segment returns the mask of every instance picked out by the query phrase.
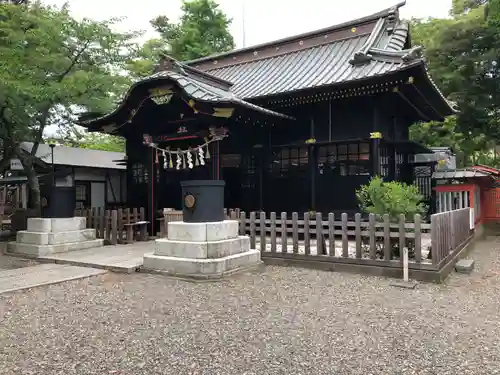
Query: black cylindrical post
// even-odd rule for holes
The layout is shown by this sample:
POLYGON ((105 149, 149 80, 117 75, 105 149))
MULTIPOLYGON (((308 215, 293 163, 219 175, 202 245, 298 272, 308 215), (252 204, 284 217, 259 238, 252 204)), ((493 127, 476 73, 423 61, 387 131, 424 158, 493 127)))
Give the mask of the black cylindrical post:
POLYGON ((222 180, 191 180, 191 181, 181 181, 183 205, 183 221, 192 223, 207 222, 218 222, 224 220, 224 190, 225 182, 222 180))

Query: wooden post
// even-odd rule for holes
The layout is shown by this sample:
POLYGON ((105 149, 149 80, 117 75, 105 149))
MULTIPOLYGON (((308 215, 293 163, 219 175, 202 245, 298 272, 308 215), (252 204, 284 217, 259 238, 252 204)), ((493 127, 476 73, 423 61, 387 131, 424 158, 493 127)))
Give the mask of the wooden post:
POLYGON ((369 235, 370 259, 376 259, 376 238, 375 233, 376 235, 375 220, 375 216, 372 212, 369 215, 369 235))
POLYGON ((265 252, 266 250, 266 226, 265 219, 266 221, 266 216, 265 212, 261 211, 260 214, 260 242, 261 252, 265 252))
POLYGON ((342 229, 342 255, 345 259, 349 257, 348 236, 348 217, 347 213, 342 213, 341 217, 342 229))
POLYGON ((241 211, 239 217, 239 233, 242 237, 243 236, 246 234, 246 213, 243 211, 241 211))
POLYGON ((317 255, 326 255, 326 251, 324 242, 323 231, 322 218, 322 214, 317 212, 316 215, 316 233, 317 251, 317 255))
POLYGON ((297 253, 299 252, 298 235, 298 213, 293 211, 292 216, 292 241, 293 253, 297 253))
POLYGON ((116 210, 112 210, 111 215, 111 237, 110 235, 111 243, 112 245, 116 245, 118 242, 118 232, 117 228, 118 222, 118 211, 116 210))
POLYGON ((287 233, 287 213, 282 211, 281 216, 281 252, 283 253, 287 253, 288 242, 287 239, 288 234, 287 233))
POLYGON ((276 212, 271 212, 270 221, 271 241, 271 252, 275 253, 276 251, 276 230, 277 232, 276 223, 276 212))
POLYGON ((415 239, 414 243, 415 249, 415 262, 417 263, 421 263, 422 257, 421 235, 421 215, 417 213, 414 217, 414 221, 415 239))
POLYGON ((250 233, 250 245, 251 249, 255 249, 256 247, 256 214, 255 212, 251 212, 250 215, 250 221, 249 225, 250 233))
POLYGON ((361 214, 356 212, 355 217, 355 230, 356 250, 356 258, 361 259, 362 257, 362 253, 361 238, 362 240, 361 231, 361 214))
POLYGON ((333 257, 334 256, 336 256, 335 241, 335 228, 334 217, 334 213, 329 213, 328 216, 328 228, 329 248, 329 255, 333 257))
POLYGON ((391 260, 392 256, 391 242, 390 231, 390 218, 388 214, 384 214, 383 216, 384 228, 384 259, 387 260, 391 260))
POLYGON ((304 213, 304 241, 305 253, 306 255, 310 255, 310 227, 309 216, 310 216, 308 212, 304 213))

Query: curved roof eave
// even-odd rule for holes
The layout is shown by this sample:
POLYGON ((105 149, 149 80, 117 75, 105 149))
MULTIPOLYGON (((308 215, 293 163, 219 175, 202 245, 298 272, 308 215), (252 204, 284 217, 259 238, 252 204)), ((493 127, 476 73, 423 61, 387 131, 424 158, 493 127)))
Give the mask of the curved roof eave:
POLYGON ((218 104, 234 104, 271 116, 294 120, 293 117, 261 107, 243 100, 237 97, 232 93, 217 87, 212 87, 208 84, 189 77, 176 72, 166 71, 160 71, 146 78, 134 83, 128 90, 120 104, 113 111, 101 116, 78 121, 78 125, 88 126, 97 122, 111 122, 112 118, 125 108, 128 101, 134 91, 141 86, 156 81, 164 81, 175 85, 188 97, 196 101, 217 105, 218 104))

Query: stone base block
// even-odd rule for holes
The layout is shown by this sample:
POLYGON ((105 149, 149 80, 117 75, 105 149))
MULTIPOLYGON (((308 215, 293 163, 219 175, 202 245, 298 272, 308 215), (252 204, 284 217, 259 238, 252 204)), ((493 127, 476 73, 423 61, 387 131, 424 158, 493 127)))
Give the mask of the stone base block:
POLYGON ((53 233, 74 231, 86 229, 86 217, 73 217, 71 218, 28 218, 27 223, 27 231, 30 232, 55 232, 53 233))
POLYGON ((456 263, 455 268, 456 272, 459 273, 469 274, 473 271, 474 267, 474 260, 470 259, 461 259, 456 263))
POLYGON ((227 256, 222 258, 208 259, 196 259, 160 256, 152 254, 145 254, 143 268, 147 271, 152 271, 164 273, 175 276, 203 279, 216 278, 220 278, 226 274, 261 264, 260 251, 256 250, 250 250, 243 253, 227 256))
POLYGON ((60 244, 94 240, 96 239, 96 233, 95 229, 86 229, 82 230, 63 232, 41 232, 21 231, 17 232, 17 239, 16 237, 18 243, 27 244, 43 245, 60 244))
POLYGON ((221 222, 197 223, 173 222, 168 223, 168 239, 174 241, 205 242, 226 240, 229 239, 237 238, 239 225, 238 221, 232 220, 226 220, 221 222))
POLYGON ((236 238, 226 240, 206 242, 195 242, 175 241, 167 239, 157 239, 154 253, 155 255, 171 257, 204 259, 209 258, 219 258, 248 251, 250 250, 250 241, 248 236, 240 236, 236 238))
POLYGON ((24 243, 11 242, 8 244, 7 251, 18 254, 22 254, 36 257, 45 256, 58 253, 80 250, 97 247, 100 247, 104 245, 104 240, 100 239, 95 239, 93 240, 61 244, 47 245, 28 244, 24 243))

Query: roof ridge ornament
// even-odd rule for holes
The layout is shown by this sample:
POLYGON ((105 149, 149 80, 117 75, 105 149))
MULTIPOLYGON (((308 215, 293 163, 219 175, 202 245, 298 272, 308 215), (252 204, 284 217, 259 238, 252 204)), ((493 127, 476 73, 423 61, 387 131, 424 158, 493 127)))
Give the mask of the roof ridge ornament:
POLYGON ((163 54, 160 62, 158 66, 155 70, 155 72, 165 71, 169 71, 178 73, 183 75, 186 76, 187 74, 183 67, 183 66, 184 65, 174 58, 166 54, 163 54))
POLYGON ((401 59, 406 63, 419 59, 423 58, 423 47, 417 45, 407 50, 403 50, 404 54, 401 59))
POLYGON ((386 30, 390 33, 389 34, 393 32, 394 28, 398 25, 399 21, 399 7, 401 7, 397 5, 389 9, 387 17, 387 26, 386 30))
POLYGON ((359 65, 364 64, 370 61, 372 57, 370 51, 378 40, 381 34, 383 33, 386 20, 383 18, 379 18, 369 37, 360 49, 356 52, 354 54, 350 62, 353 65, 359 65))

